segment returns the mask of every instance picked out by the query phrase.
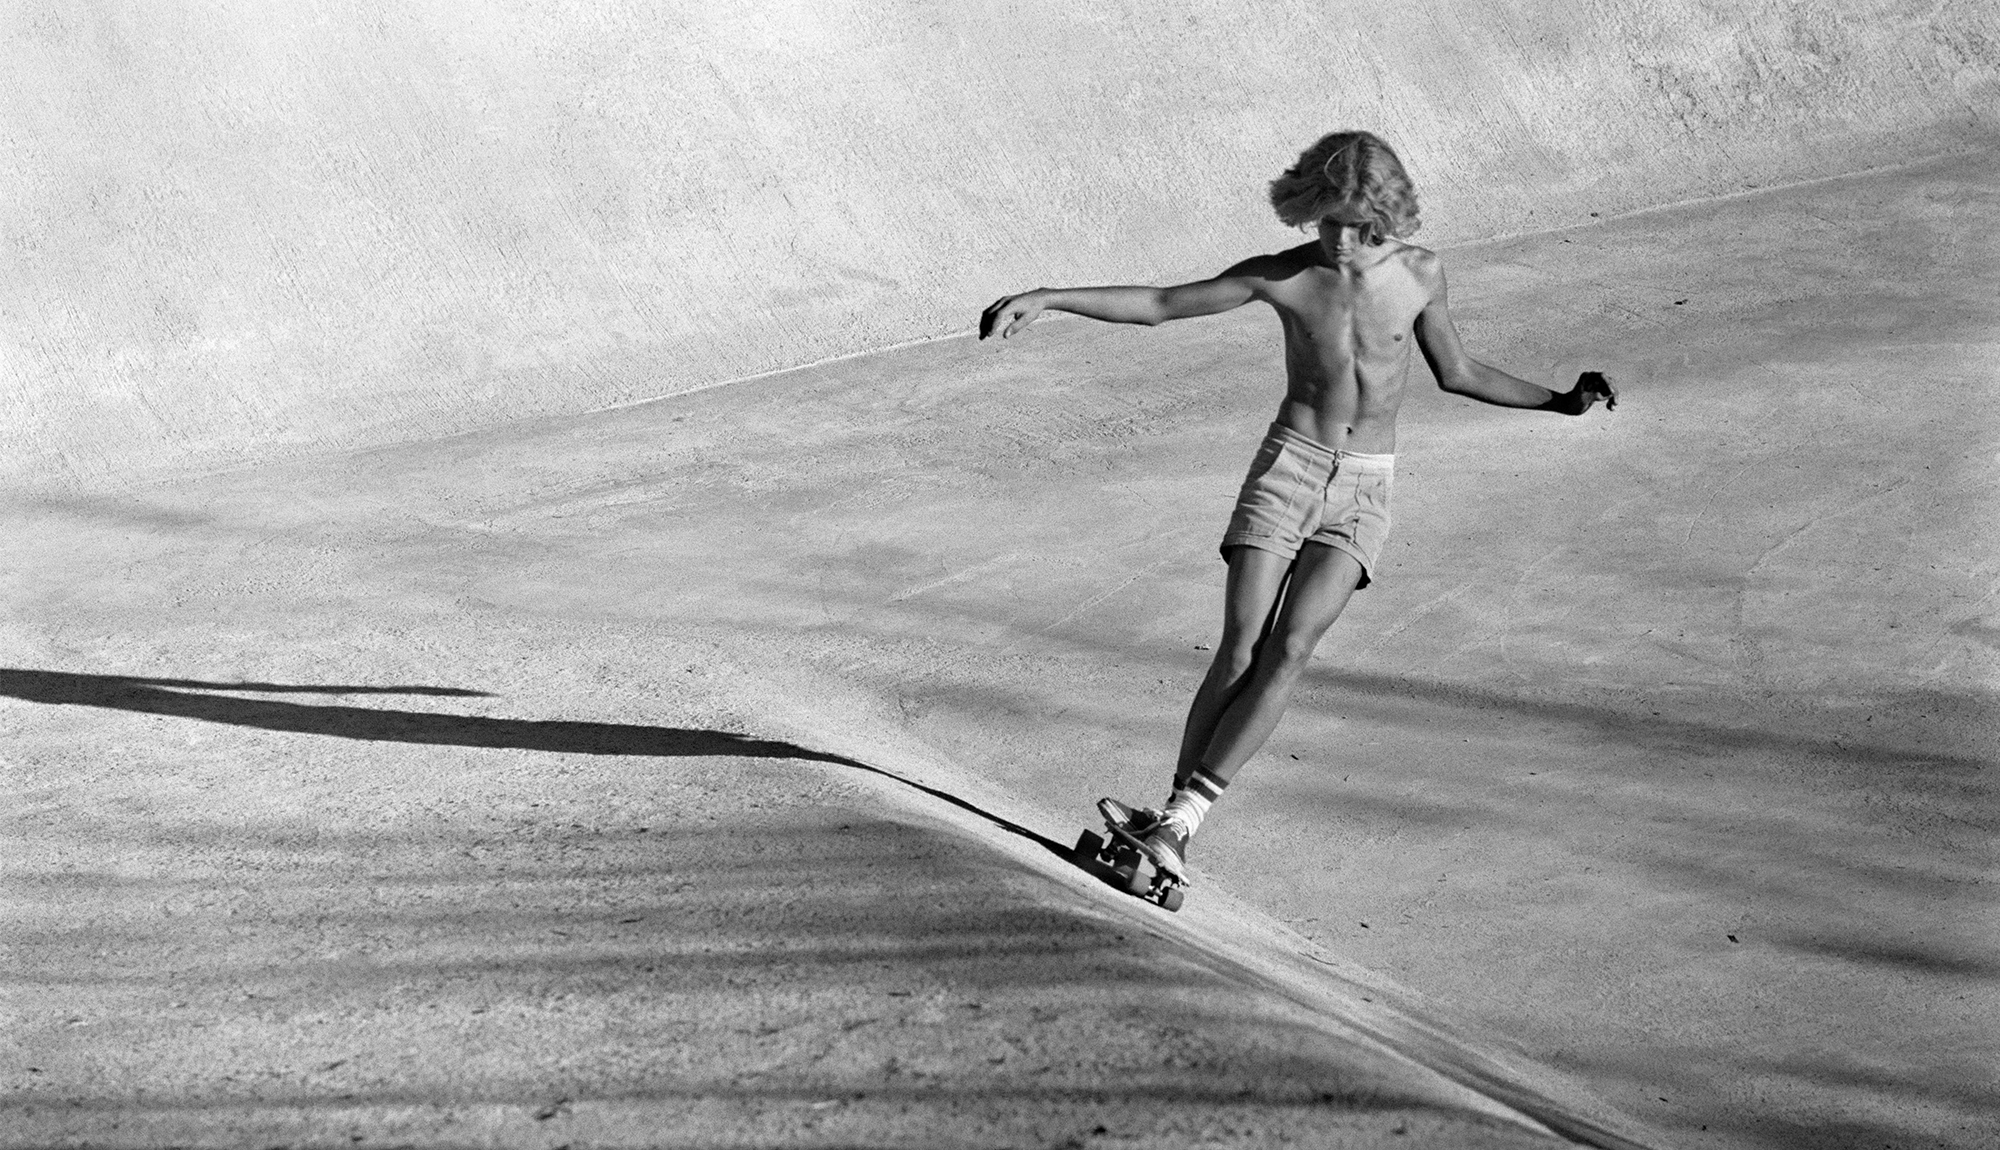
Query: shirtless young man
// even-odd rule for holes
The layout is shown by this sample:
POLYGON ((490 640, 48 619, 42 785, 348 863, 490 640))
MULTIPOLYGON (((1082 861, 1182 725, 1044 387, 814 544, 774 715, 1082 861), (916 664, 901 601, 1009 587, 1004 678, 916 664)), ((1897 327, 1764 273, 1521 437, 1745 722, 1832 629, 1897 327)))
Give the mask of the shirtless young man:
POLYGON ((1600 399, 1615 407, 1615 393, 1601 373, 1585 372, 1568 392, 1555 392, 1473 359, 1463 349, 1449 314, 1442 259, 1434 252, 1400 241, 1419 227, 1416 197, 1399 158, 1370 132, 1338 132, 1322 138, 1270 186, 1271 202, 1285 225, 1317 227, 1317 241, 1243 261, 1211 279, 1169 287, 1115 286, 1036 290, 996 300, 981 316, 980 335, 1009 337, 1049 308, 1110 322, 1148 324, 1219 313, 1259 300, 1276 310, 1285 336, 1286 396, 1250 470, 1220 546, 1228 566, 1223 634, 1187 717, 1170 797, 1164 810, 1134 810, 1108 799, 1100 807, 1139 836, 1156 867, 1185 882, 1185 848, 1211 805, 1275 727, 1322 636, 1356 590, 1367 586, 1387 533, 1397 417, 1410 367, 1412 337, 1444 390, 1496 405, 1582 415, 1600 399))

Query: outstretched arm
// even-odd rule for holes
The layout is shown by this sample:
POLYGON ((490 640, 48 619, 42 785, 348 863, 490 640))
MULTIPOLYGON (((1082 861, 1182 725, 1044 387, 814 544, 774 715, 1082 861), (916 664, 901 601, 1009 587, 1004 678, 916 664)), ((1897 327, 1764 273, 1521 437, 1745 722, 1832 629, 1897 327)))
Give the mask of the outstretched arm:
POLYGON ((1608 410, 1615 408, 1616 392, 1609 380, 1600 372, 1584 371, 1569 392, 1557 392, 1519 378, 1472 358, 1463 348, 1449 313, 1445 279, 1441 265, 1432 268, 1432 297, 1413 326, 1419 347, 1443 390, 1499 406, 1552 411, 1580 416, 1602 399, 1608 410))
POLYGON ((1040 289, 1003 297, 987 307, 980 318, 980 339, 996 334, 1005 339, 1027 325, 1044 310, 1060 310, 1107 322, 1154 325, 1171 320, 1225 312, 1259 297, 1257 259, 1242 263, 1210 279, 1168 287, 1130 286, 1104 286, 1060 289, 1040 289))

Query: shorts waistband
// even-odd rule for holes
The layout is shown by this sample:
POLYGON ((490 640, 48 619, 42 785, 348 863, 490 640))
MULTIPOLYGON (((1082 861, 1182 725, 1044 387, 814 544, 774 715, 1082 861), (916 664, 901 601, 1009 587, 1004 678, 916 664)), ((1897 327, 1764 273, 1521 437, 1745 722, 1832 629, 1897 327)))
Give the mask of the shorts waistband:
POLYGON ((1296 445, 1301 449, 1333 461, 1341 468, 1364 472, 1392 472, 1395 458, 1394 453, 1360 453, 1330 447, 1313 438, 1277 422, 1272 422, 1266 438, 1274 438, 1296 445))

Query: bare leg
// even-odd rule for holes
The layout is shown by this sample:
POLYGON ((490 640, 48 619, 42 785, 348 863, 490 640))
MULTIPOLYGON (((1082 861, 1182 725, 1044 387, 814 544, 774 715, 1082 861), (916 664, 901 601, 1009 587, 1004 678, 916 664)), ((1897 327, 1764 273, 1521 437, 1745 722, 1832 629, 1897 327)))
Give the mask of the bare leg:
MULTIPOLYGON (((1250 670, 1230 696, 1197 762, 1218 778, 1227 782, 1269 736, 1288 705, 1294 688, 1322 636, 1342 612, 1363 571, 1359 563, 1347 553, 1323 545, 1309 544, 1302 549, 1267 638, 1257 645, 1250 670)), ((1181 770, 1189 771, 1184 743, 1181 770)))
POLYGON ((1275 618, 1293 567, 1293 559, 1244 545, 1231 548, 1226 585, 1224 627, 1212 663, 1190 706, 1177 761, 1175 785, 1183 784, 1202 760, 1214 736, 1218 721, 1248 681, 1259 649, 1275 618))

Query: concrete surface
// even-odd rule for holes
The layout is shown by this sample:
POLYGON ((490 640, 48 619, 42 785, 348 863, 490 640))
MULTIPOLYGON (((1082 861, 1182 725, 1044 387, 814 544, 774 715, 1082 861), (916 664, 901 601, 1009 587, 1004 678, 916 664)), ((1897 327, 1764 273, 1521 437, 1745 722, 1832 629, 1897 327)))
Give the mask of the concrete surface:
POLYGON ((1252 312, 1147 330, 1051 321, 1006 347, 944 341, 613 412, 87 496, 14 498, 1 513, 0 754, 9 773, 6 1144, 637 1144, 648 1140, 772 1144, 1104 1144, 1517 1145, 1548 1137, 1700 1147, 1991 1147, 2000 1124, 2000 917, 1994 896, 1996 343, 2000 154, 1987 153, 1452 251, 1455 308, 1481 357, 1533 375, 1605 365, 1626 383, 1619 411, 1578 421, 1473 406, 1426 389, 1404 420, 1394 555, 1325 645, 1311 687, 1202 832, 1190 908, 1172 918, 1097 886, 1056 859, 1100 793, 1156 797, 1220 607, 1216 532, 1279 386, 1273 324, 1252 312))
POLYGON ((1268 248, 1287 238, 1261 202, 1264 185, 1311 140, 1341 124, 1377 127, 1406 152, 1425 199, 1431 243, 1543 230, 1635 208, 1864 169, 1990 144, 2000 129, 2000 13, 1983 0, 1565 0, 1491 5, 1441 0, 1257 3, 1169 0, 985 4, 872 0, 468 5, 437 0, 31 0, 0 12, 0 482, 67 493, 338 448, 413 441, 540 415, 582 412, 959 330, 967 306, 1058 274, 1089 282, 1171 280, 1210 270, 1217 253, 1268 248))
POLYGON ((1122 1145, 1992 1147, 2000 1124, 2000 908, 1995 907, 1996 455, 2000 13, 1970 0, 1248 5, 458 5, 319 0, 256 6, 38 0, 0 14, 0 768, 5 770, 0 1145, 1122 1145), (1155 799, 1220 603, 1213 537, 1277 390, 1273 325, 1251 312, 1145 332, 1050 322, 1007 348, 935 342, 693 393, 716 382, 959 331, 992 295, 1043 281, 1180 279, 1291 240, 1261 206, 1262 183, 1316 134, 1343 123, 1381 128, 1410 159, 1471 346, 1530 375, 1607 367, 1627 386, 1619 412, 1572 423, 1420 396, 1405 424, 1393 556, 1332 638, 1301 702, 1198 840, 1195 899, 1171 918, 1102 888, 1060 860, 1099 793, 1155 799), (1873 173, 1624 217, 1620 212, 1863 170, 1873 173))
MULTIPOLYGON (((481 629, 455 664, 492 692, 407 685, 206 683, 3 670, 0 692, 50 709, 27 719, 10 830, 11 994, 0 1146, 358 1145, 904 1146, 1277 1144, 1521 1147, 1556 1144, 1540 1124, 1397 1053, 1381 1041, 1380 991, 1361 987, 1350 1024, 1140 913, 1137 904, 1053 863, 1046 849, 983 841, 1007 832, 953 807, 875 773, 784 743, 730 735, 720 701, 741 686, 709 646, 660 635, 640 653, 590 643, 591 675, 545 667, 565 639, 549 624, 481 629), (630 708, 612 669, 667 680, 647 695, 647 721, 523 719, 560 701, 565 715, 630 708), (99 755, 49 754, 46 741, 70 725, 99 755)), ((364 662, 385 652, 351 629, 342 642, 364 662)))

